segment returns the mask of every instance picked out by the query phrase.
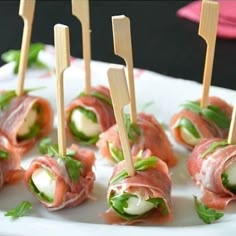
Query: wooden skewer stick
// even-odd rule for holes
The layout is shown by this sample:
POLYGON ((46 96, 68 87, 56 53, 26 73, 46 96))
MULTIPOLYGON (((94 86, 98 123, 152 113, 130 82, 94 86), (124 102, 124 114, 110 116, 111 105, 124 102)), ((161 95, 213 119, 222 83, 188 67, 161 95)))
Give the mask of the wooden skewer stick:
POLYGON ((54 26, 54 40, 56 56, 56 67, 57 89, 57 101, 58 123, 58 137, 59 155, 63 156, 66 155, 66 141, 65 128, 64 107, 64 94, 63 75, 64 71, 69 67, 70 63, 70 55, 69 34, 69 29, 66 25, 58 24, 54 26))
POLYGON ((228 143, 231 144, 236 144, 236 104, 235 102, 232 114, 232 118, 231 120, 229 132, 228 137, 228 143))
POLYGON ((72 14, 80 20, 82 28, 82 36, 83 52, 83 56, 85 67, 85 93, 89 93, 91 88, 91 73, 90 69, 91 55, 91 44, 90 35, 91 31, 90 28, 89 9, 89 0, 72 0, 72 14))
POLYGON ((203 88, 201 102, 201 107, 204 108, 208 106, 209 88, 210 88, 212 75, 214 56, 217 30, 219 14, 219 3, 213 1, 209 1, 205 0, 206 1, 202 1, 202 5, 200 21, 199 30, 198 34, 206 41, 207 47, 204 70, 203 81, 203 88))
POLYGON ((32 25, 34 16, 35 4, 35 0, 21 0, 20 2, 19 15, 23 18, 24 24, 24 25, 21 48, 21 52, 19 64, 18 78, 18 82, 17 86, 16 91, 17 96, 21 96, 24 92, 24 84, 25 74, 27 69, 28 59, 28 55, 30 43, 32 29, 32 25))
POLYGON ((132 46, 131 37, 130 22, 129 18, 123 15, 119 16, 113 16, 112 19, 113 38, 114 44, 114 48, 115 54, 123 58, 126 63, 127 68, 128 72, 128 82, 129 86, 130 102, 130 110, 131 122, 134 123, 136 122, 136 108, 135 89, 134 82, 133 63, 132 46))
POLYGON ((107 73, 108 75, 112 101, 117 124, 120 137, 121 144, 125 161, 126 161, 127 171, 129 176, 131 176, 135 175, 135 171, 133 163, 132 155, 131 154, 129 141, 128 137, 123 118, 123 109, 125 105, 129 104, 130 101, 129 96, 126 80, 124 68, 121 66, 114 66, 109 68, 107 73))

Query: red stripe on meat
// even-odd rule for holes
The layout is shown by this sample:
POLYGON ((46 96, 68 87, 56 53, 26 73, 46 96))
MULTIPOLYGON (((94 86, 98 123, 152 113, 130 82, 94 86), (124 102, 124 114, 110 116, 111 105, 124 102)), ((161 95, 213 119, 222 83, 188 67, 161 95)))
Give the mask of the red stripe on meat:
POLYGON ((187 166, 188 170, 194 181, 201 189, 203 193, 203 197, 202 200, 207 206, 218 209, 224 209, 231 200, 236 199, 236 195, 231 192, 226 188, 224 186, 222 182, 221 175, 229 165, 236 161, 236 145, 230 145, 222 147, 217 147, 213 153, 210 153, 203 158, 201 155, 203 153, 216 141, 220 141, 221 139, 214 138, 203 141, 195 147, 188 160, 187 166))
MULTIPOLYGON (((170 129, 176 141, 190 150, 194 148, 194 146, 186 143, 181 137, 180 128, 176 127, 176 123, 182 118, 186 118, 192 122, 198 131, 201 137, 201 139, 208 138, 226 138, 228 134, 229 130, 230 129, 224 129, 220 128, 214 123, 208 120, 201 115, 195 113, 189 110, 185 109, 183 109, 178 113, 173 116, 170 122, 170 129)), ((209 105, 213 105, 219 108, 226 114, 229 119, 230 120, 231 120, 232 110, 232 106, 227 103, 221 99, 217 97, 209 97, 209 105)))
MULTIPOLYGON (((172 212, 171 195, 171 181, 169 177, 167 164, 161 160, 157 158, 156 166, 145 170, 136 172, 135 176, 129 177, 113 185, 109 185, 107 193, 107 198, 109 198, 111 192, 117 189, 123 189, 123 191, 130 194, 138 192, 143 199, 156 198, 162 198, 164 201, 168 211, 167 215, 162 214, 159 208, 155 208, 148 214, 137 219, 127 221, 116 214, 112 208, 110 208, 102 215, 107 223, 112 224, 124 224, 147 223, 158 224, 167 222, 172 220, 173 216, 172 212)), ((111 179, 118 173, 126 168, 126 164, 125 161, 120 161, 116 166, 113 172, 111 179)))
POLYGON ((77 182, 73 182, 70 178, 68 174, 67 170, 64 164, 60 164, 57 162, 61 160, 56 157, 41 156, 33 160, 25 175, 25 181, 27 186, 30 191, 29 182, 34 172, 39 168, 45 168, 49 170, 56 179, 56 189, 54 201, 52 203, 48 203, 39 199, 33 191, 33 194, 48 210, 53 211, 61 209, 67 207, 73 207, 78 205, 88 198, 91 193, 95 179, 95 175, 92 170, 95 160, 94 152, 84 149, 79 149, 77 145, 73 145, 68 149, 77 151, 74 158, 78 160, 82 163, 82 167, 80 170, 80 174, 79 178, 77 182))
POLYGON ((51 132, 53 124, 53 117, 54 115, 51 106, 48 101, 42 98, 28 95, 24 95, 22 96, 13 98, 6 110, 4 110, 1 116, 0 125, 0 129, 8 138, 12 142, 13 146, 17 149, 20 154, 24 154, 30 150, 34 145, 39 138, 46 136, 51 132), (17 134, 25 118, 30 110, 34 104, 38 104, 41 106, 43 114, 42 119, 40 122, 41 126, 40 133, 35 137, 26 140, 18 141, 17 138, 17 134))
MULTIPOLYGON (((136 125, 140 128, 141 134, 137 139, 136 143, 131 142, 131 146, 132 156, 136 156, 140 150, 144 150, 149 149, 152 153, 154 155, 166 162, 169 167, 176 165, 177 159, 173 153, 172 146, 161 125, 157 121, 154 116, 143 113, 138 113, 137 118, 136 125)), ((101 153, 105 158, 111 159, 111 155, 107 143, 110 142, 113 144, 116 149, 121 149, 121 145, 116 124, 106 131, 100 134, 99 140, 96 145, 101 153)))

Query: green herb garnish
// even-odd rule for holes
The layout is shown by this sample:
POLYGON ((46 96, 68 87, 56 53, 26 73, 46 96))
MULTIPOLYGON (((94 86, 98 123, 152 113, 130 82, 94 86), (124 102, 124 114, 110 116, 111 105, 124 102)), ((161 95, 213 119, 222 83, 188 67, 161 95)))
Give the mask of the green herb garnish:
POLYGON ((168 214, 168 210, 165 202, 163 198, 151 198, 146 201, 153 203, 155 207, 156 208, 160 206, 162 211, 162 215, 166 215, 168 214))
POLYGON ((136 125, 138 124, 131 123, 130 118, 131 117, 127 114, 124 114, 124 120, 128 136, 129 140, 132 140, 130 141, 136 142, 137 136, 140 136, 141 134, 141 132, 138 126, 136 125))
POLYGON ((32 208, 32 204, 30 202, 26 201, 22 201, 21 203, 14 208, 8 211, 3 215, 7 216, 11 216, 13 218, 18 218, 26 215, 32 208))
POLYGON ((178 120, 177 125, 176 123, 175 127, 182 127, 186 129, 194 138, 199 139, 201 137, 197 130, 193 124, 189 119, 185 118, 180 118, 182 119, 178 120))
MULTIPOLYGON (((139 159, 134 163, 134 167, 136 171, 141 171, 146 170, 146 169, 155 167, 157 160, 158 159, 154 156, 149 157, 144 159, 139 159)), ((115 184, 128 177, 128 175, 127 170, 123 170, 119 172, 111 179, 110 183, 111 185, 115 184)))
POLYGON ((2 159, 3 160, 7 160, 9 156, 9 153, 8 152, 4 150, 0 150, 0 161, 2 159))
POLYGON ((227 173, 225 172, 223 172, 221 176, 221 178, 223 186, 233 193, 236 194, 236 185, 233 185, 229 183, 229 178, 227 173))
POLYGON ((72 111, 78 110, 86 117, 90 120, 95 123, 97 123, 97 117, 95 113, 94 112, 83 107, 78 107, 76 108, 72 111))
POLYGON ((108 145, 107 143, 109 151, 113 160, 118 163, 119 162, 123 160, 124 160, 123 152, 122 149, 116 148, 114 146, 112 142, 108 142, 108 145))
MULTIPOLYGON (((40 43, 32 43, 29 49, 28 58, 28 67, 30 67, 34 65, 38 67, 47 67, 45 64, 38 60, 38 56, 40 51, 44 49, 45 45, 44 45, 40 43)), ((17 74, 19 69, 20 55, 20 50, 9 50, 1 55, 1 58, 4 62, 8 63, 9 62, 15 62, 14 73, 17 74)))
POLYGON ((38 145, 39 151, 42 155, 43 153, 43 155, 48 153, 48 149, 49 147, 52 143, 52 139, 49 137, 48 137, 41 139, 41 140, 38 145))
POLYGON ((22 141, 28 139, 38 136, 41 130, 41 125, 37 123, 34 124, 34 125, 29 128, 29 132, 27 134, 23 135, 18 135, 17 138, 18 141, 22 141))
POLYGON ((224 216, 224 214, 220 212, 218 212, 214 209, 209 208, 204 204, 199 201, 198 200, 196 196, 194 196, 194 201, 195 209, 199 217, 204 223, 209 224, 213 223, 214 222, 224 216))
POLYGON ((207 155, 214 152, 218 147, 223 147, 228 145, 228 144, 227 140, 222 140, 220 141, 216 141, 211 144, 207 149, 208 150, 206 150, 201 154, 201 158, 205 158, 206 156, 207 155))

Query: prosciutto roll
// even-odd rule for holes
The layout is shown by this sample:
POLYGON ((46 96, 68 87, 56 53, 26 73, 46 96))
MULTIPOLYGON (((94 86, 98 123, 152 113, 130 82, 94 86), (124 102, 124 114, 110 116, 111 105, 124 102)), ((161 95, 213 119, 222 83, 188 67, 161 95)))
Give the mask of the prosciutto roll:
POLYGON ((66 109, 66 117, 67 131, 71 137, 75 140, 85 144, 94 144, 97 142, 99 134, 115 124, 115 119, 110 94, 108 88, 101 86, 92 87, 89 95, 81 94, 78 98, 74 99, 70 105, 66 109))
POLYGON ((202 202, 211 208, 224 209, 230 201, 236 199, 236 176, 235 172, 236 168, 236 145, 229 145, 226 140, 211 138, 203 141, 194 148, 188 160, 187 166, 188 170, 194 181, 201 189, 203 193, 202 202))
MULTIPOLYGON (((126 125, 128 130, 129 137, 132 155, 136 156, 140 150, 144 150, 148 149, 156 156, 166 162, 169 167, 176 165, 177 159, 173 153, 172 146, 162 127, 154 117, 154 116, 143 113, 138 113, 136 123, 135 125, 130 124, 127 120, 128 125, 126 125)), ((107 158, 116 162, 123 160, 123 154, 121 150, 121 145, 117 128, 117 125, 114 125, 106 131, 100 134, 99 140, 96 144, 99 150, 103 157, 107 158)))
POLYGON ((167 165, 161 160, 153 156, 147 156, 149 157, 135 158, 134 164, 136 171, 136 175, 127 178, 126 165, 124 161, 119 162, 116 166, 109 182, 107 194, 107 200, 110 207, 103 215, 106 222, 112 224, 125 224, 146 223, 157 224, 166 222, 172 220, 171 191, 171 181, 169 177, 167 165))
POLYGON ((94 153, 92 151, 84 149, 79 149, 77 145, 73 145, 67 149, 67 154, 64 158, 57 155, 47 155, 38 157, 33 160, 30 166, 26 171, 25 178, 25 182, 29 190, 48 210, 53 211, 68 207, 73 207, 78 205, 89 197, 93 188, 93 184, 95 180, 95 175, 92 169, 95 159, 94 153))
POLYGON ((8 138, 20 154, 24 154, 30 150, 34 145, 39 138, 46 136, 51 132, 53 124, 53 111, 48 101, 42 98, 33 96, 23 95, 19 97, 14 97, 10 102, 7 108, 2 112, 0 122, 0 129, 8 138))
POLYGON ((202 140, 206 138, 226 138, 228 134, 231 119, 232 111, 232 106, 227 103, 221 99, 217 97, 209 97, 209 104, 207 108, 200 108, 200 104, 199 101, 193 102, 187 102, 181 106, 185 109, 183 109, 178 113, 173 116, 170 122, 170 129, 176 141, 190 150, 202 140))
POLYGON ((0 134, 0 189, 6 184, 10 183, 14 183, 23 179, 24 175, 24 170, 20 168, 20 160, 21 160, 19 155, 15 150, 6 137, 1 133, 0 134))

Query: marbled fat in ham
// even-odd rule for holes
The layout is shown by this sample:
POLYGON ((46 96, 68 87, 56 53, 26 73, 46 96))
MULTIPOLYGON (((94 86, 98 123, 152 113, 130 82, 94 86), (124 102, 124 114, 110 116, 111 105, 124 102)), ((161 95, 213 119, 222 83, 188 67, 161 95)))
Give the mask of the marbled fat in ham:
POLYGON ((194 148, 188 160, 187 166, 188 170, 194 181, 201 189, 203 194, 202 201, 209 207, 220 209, 224 209, 230 201, 236 199, 236 194, 233 193, 224 186, 222 182, 222 175, 226 168, 234 162, 236 162, 236 145, 219 146, 212 152, 203 157, 202 154, 214 143, 223 140, 215 138, 207 139, 203 141, 194 148))
POLYGON ((72 207, 76 206, 80 204, 88 198, 91 197, 91 193, 95 179, 95 175, 92 169, 94 164, 95 160, 94 152, 83 148, 79 149, 77 145, 72 145, 69 149, 77 152, 73 158, 81 162, 82 166, 80 170, 80 174, 78 180, 75 182, 73 182, 69 175, 64 162, 60 161, 60 158, 55 157, 43 156, 38 157, 33 160, 30 166, 26 171, 25 178, 25 182, 28 188, 32 193, 48 210, 53 211, 68 207, 72 207), (44 168, 50 171, 50 173, 54 176, 56 180, 56 185, 55 196, 52 203, 41 200, 36 193, 31 191, 30 185, 30 181, 33 174, 38 168, 44 168))
MULTIPOLYGON (((143 113, 138 113, 136 123, 141 132, 141 136, 137 136, 137 140, 135 142, 131 141, 130 142, 132 154, 134 156, 136 156, 140 150, 144 150, 148 149, 156 156, 166 162, 169 167, 173 167, 177 163, 177 159, 172 149, 172 146, 169 140, 162 127, 154 117, 154 116, 143 113)), ((109 159, 112 159, 108 146, 108 143, 111 142, 116 149, 121 149, 121 145, 117 128, 117 125, 114 125, 106 131, 100 134, 99 140, 96 144, 100 151, 102 156, 109 159)))
MULTIPOLYGON (((187 148, 191 150, 195 147, 185 142, 181 135, 180 128, 175 126, 180 119, 184 118, 187 118, 194 125, 201 136, 201 139, 208 138, 226 138, 228 134, 229 129, 228 128, 224 128, 224 129, 219 127, 213 122, 199 114, 195 113, 192 111, 185 109, 183 109, 178 113, 173 116, 170 122, 170 129, 176 141, 187 148)), ((221 111, 225 113, 227 117, 231 120, 232 112, 232 106, 227 103, 221 99, 217 97, 209 97, 209 105, 212 105, 218 107, 221 111)))
POLYGON ((53 124, 53 119, 54 115, 51 106, 48 101, 42 98, 28 95, 22 95, 24 96, 14 97, 8 106, 7 109, 2 112, 0 122, 0 129, 8 138, 20 154, 24 154, 30 150, 34 145, 39 138, 46 136, 51 132, 53 124), (25 118, 30 110, 36 103, 41 107, 42 111, 42 115, 40 118, 40 124, 41 128, 39 133, 37 136, 24 140, 19 141, 17 137, 18 132, 25 118))

